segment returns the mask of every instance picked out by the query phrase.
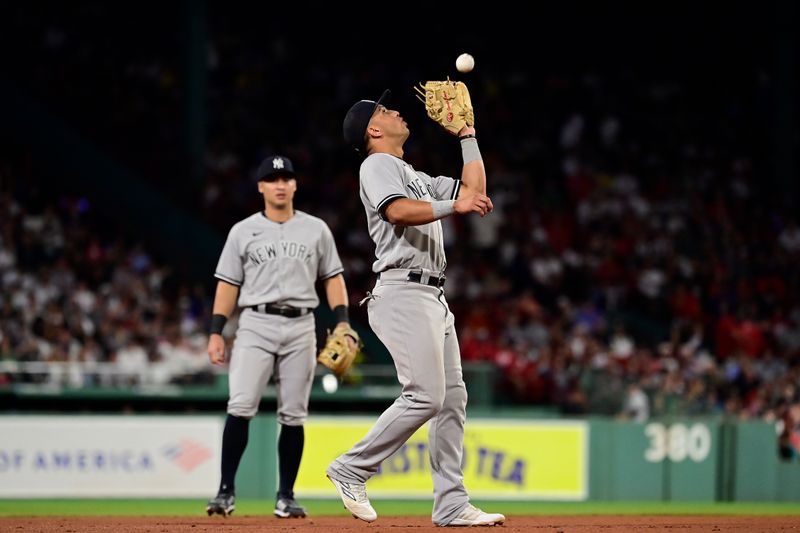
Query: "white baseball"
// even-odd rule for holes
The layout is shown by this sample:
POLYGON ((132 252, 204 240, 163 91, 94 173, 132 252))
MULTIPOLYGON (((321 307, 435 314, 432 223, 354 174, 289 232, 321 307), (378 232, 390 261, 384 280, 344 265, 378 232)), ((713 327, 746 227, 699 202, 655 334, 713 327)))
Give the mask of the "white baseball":
POLYGON ((321 381, 323 389, 326 393, 334 393, 338 388, 338 381, 335 375, 331 374, 327 374, 323 376, 321 381))
POLYGON ((470 72, 474 67, 475 62, 473 56, 467 53, 463 53, 459 55, 456 61, 456 67, 458 71, 463 73, 470 72))

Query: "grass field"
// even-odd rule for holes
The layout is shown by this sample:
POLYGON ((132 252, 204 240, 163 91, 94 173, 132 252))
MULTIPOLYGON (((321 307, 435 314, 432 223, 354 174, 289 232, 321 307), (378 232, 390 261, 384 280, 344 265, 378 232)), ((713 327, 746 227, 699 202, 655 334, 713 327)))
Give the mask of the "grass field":
MULTIPOLYGON (((756 502, 730 503, 627 502, 553 503, 523 502, 477 502, 477 506, 511 515, 800 515, 800 507, 795 503, 760 503, 756 502)), ((159 500, 74 500, 55 499, 51 500, 0 500, 0 516, 204 516, 205 501, 201 499, 159 500)), ((374 506, 382 516, 412 515, 417 516, 430 515, 432 502, 423 501, 373 500, 374 506)), ((338 500, 302 500, 311 516, 325 516, 348 515, 338 500)), ((273 502, 242 499, 236 502, 236 516, 255 515, 271 515, 273 502)))

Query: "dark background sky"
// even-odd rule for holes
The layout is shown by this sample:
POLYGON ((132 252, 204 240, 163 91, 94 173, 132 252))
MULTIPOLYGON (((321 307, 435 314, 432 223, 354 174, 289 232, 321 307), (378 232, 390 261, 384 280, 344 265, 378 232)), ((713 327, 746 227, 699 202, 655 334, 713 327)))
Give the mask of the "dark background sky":
POLYGON ((238 155, 243 179, 267 152, 286 151, 319 177, 342 172, 348 157, 341 141, 341 119, 355 99, 377 97, 385 87, 394 90, 393 106, 403 111, 414 132, 408 146, 412 161, 429 163, 421 147, 438 154, 454 150, 446 138, 423 126, 427 120, 410 87, 416 82, 453 75, 471 86, 483 147, 501 146, 544 179, 559 179, 556 156, 559 129, 574 112, 593 120, 614 114, 636 142, 663 152, 678 138, 702 144, 722 137, 724 146, 749 156, 763 179, 773 180, 794 198, 795 165, 792 154, 797 150, 797 8, 794 2, 573 2, 518 4, 493 2, 479 7, 437 4, 364 6, 249 2, 44 2, 6 3, 0 6, 0 88, 11 92, 0 98, 0 131, 5 159, 29 156, 36 168, 29 176, 62 187, 67 167, 45 146, 60 143, 46 121, 31 126, 41 143, 36 151, 14 120, 2 120, 3 112, 31 125, 35 120, 20 98, 85 140, 181 207, 191 208, 198 200, 186 187, 201 191, 204 158, 230 150, 238 155), (455 72, 454 59, 465 50, 476 57, 476 70, 466 76, 455 72))

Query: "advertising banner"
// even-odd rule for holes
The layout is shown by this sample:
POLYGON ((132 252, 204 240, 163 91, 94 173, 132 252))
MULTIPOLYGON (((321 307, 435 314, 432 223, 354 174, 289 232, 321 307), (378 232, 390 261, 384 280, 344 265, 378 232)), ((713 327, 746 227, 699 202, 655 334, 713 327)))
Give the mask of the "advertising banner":
POLYGON ((224 419, 220 417, 138 416, 0 416, 0 498, 57 497, 207 497, 215 491, 219 482, 220 445, 224 419))
MULTIPOLYGON (((463 461, 466 486, 473 498, 494 499, 585 500, 588 495, 588 425, 584 422, 552 421, 529 422, 510 420, 468 420, 466 426, 463 461)), ((314 417, 305 426, 305 451, 295 490, 301 496, 336 497, 336 491, 324 475, 330 462, 364 436, 374 422, 374 418, 314 417)), ((379 473, 368 482, 369 497, 409 497, 430 498, 432 491, 426 425, 414 434, 404 446, 382 464, 379 473)))

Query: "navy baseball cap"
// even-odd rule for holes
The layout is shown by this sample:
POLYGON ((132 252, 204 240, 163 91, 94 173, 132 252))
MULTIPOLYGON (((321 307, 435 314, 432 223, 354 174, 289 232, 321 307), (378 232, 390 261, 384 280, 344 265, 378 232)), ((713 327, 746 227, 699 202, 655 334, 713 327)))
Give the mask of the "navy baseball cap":
POLYGON ((345 117, 343 124, 343 133, 345 142, 351 147, 359 151, 364 147, 366 130, 370 120, 377 107, 382 104, 389 101, 391 93, 387 88, 377 101, 365 100, 361 100, 357 102, 350 108, 345 117))
POLYGON ((280 155, 274 155, 265 158, 259 166, 256 175, 258 181, 263 181, 273 179, 280 175, 287 175, 292 177, 296 177, 292 162, 287 157, 280 155))

